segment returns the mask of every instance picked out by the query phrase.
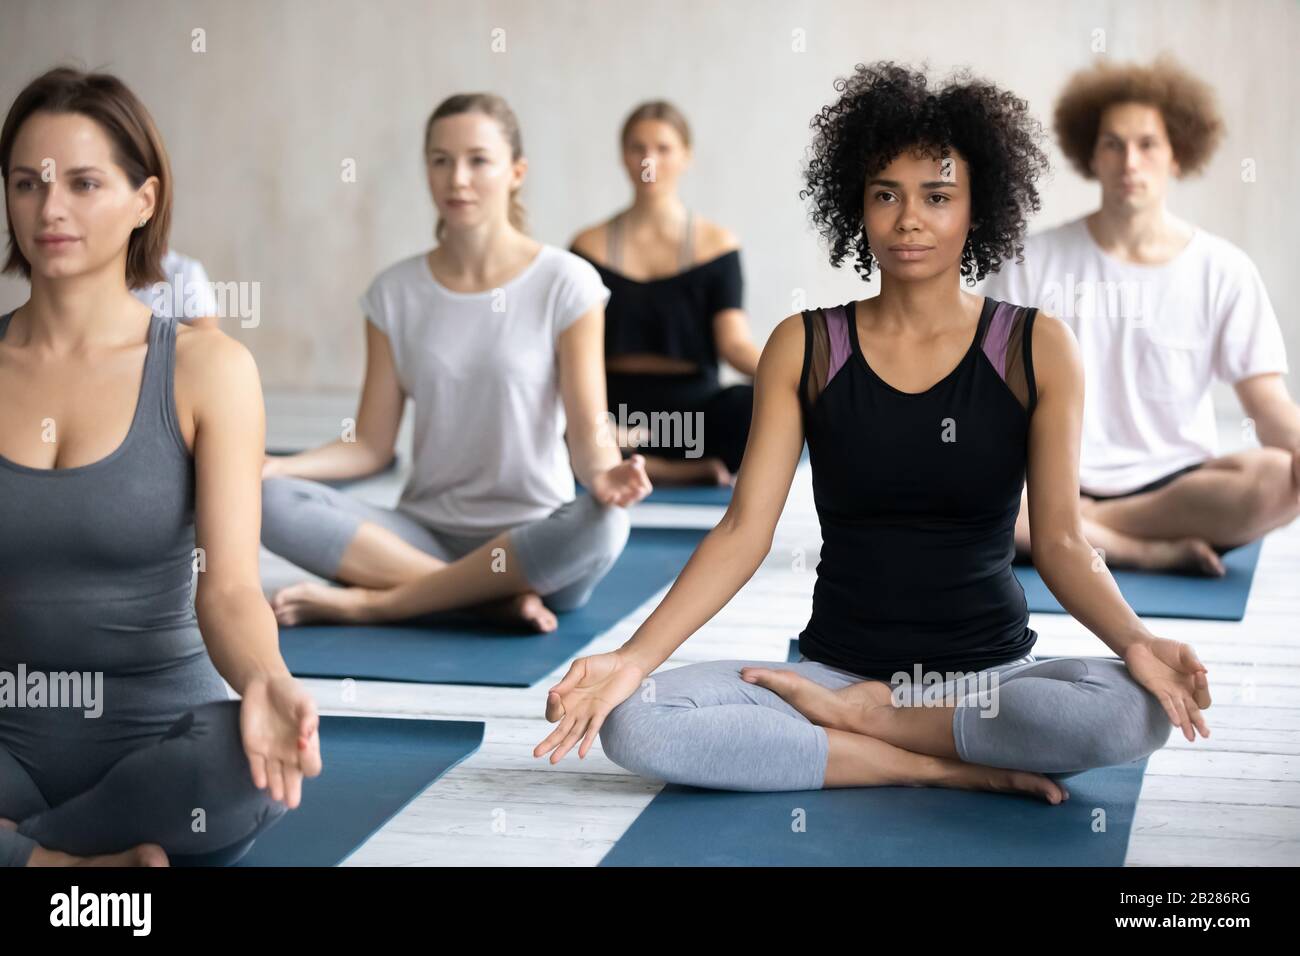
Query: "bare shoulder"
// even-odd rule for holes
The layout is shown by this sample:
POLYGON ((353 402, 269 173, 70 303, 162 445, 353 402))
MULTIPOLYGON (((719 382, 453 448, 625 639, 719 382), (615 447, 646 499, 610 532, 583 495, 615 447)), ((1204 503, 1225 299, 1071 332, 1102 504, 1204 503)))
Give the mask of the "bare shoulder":
POLYGON ((740 248, 740 242, 737 236, 723 225, 704 218, 697 218, 694 225, 698 231, 697 246, 699 258, 705 261, 740 248))
POLYGON ((601 223, 580 231, 571 242, 570 248, 595 261, 603 263, 603 255, 607 245, 607 223, 601 223))
POLYGON ((232 397, 231 389, 246 393, 251 386, 255 389, 260 388, 257 366, 250 350, 242 343, 216 328, 191 327, 178 323, 176 338, 176 381, 189 387, 200 398, 206 395, 232 397))
POLYGON ((1031 336, 1032 356, 1037 386, 1040 392, 1053 381, 1067 381, 1077 377, 1082 379, 1082 358, 1075 335, 1068 324, 1053 314, 1039 309, 1034 317, 1031 336))
POLYGON ((758 369, 758 376, 766 374, 781 380, 787 380, 796 385, 801 375, 804 355, 805 331, 802 314, 797 312, 780 321, 768 337, 761 354, 758 369))
POLYGON ((1075 335, 1067 323, 1052 313, 1039 309, 1034 316, 1032 329, 1033 345, 1036 356, 1040 346, 1051 352, 1059 353, 1068 352, 1077 346, 1075 335))

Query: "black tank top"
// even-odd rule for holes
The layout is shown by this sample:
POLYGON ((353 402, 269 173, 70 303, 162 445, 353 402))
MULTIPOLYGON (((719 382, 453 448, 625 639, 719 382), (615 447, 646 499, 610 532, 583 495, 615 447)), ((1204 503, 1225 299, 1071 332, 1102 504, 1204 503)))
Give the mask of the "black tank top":
POLYGON ((961 361, 949 374, 923 393, 905 393, 889 385, 870 368, 859 346, 854 304, 804 313, 805 349, 800 394, 816 504, 823 539, 810 620, 800 636, 801 652, 810 659, 887 682, 898 671, 973 671, 1024 657, 1035 643, 1023 590, 1012 570, 1015 526, 1025 475, 1029 418, 1036 403, 1030 344, 1034 310, 986 298, 974 338, 961 361))

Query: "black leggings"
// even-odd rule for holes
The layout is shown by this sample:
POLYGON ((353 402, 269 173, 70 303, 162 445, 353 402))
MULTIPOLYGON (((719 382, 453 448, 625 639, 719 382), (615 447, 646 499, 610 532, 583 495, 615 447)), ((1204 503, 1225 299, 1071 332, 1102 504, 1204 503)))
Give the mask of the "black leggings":
POLYGON ((748 437, 753 405, 753 386, 748 384, 721 386, 714 371, 678 374, 607 373, 607 393, 610 410, 617 420, 624 421, 638 411, 649 418, 656 413, 679 413, 683 421, 687 415, 696 416, 680 433, 691 441, 668 441, 663 432, 659 436, 660 444, 639 447, 638 451, 648 455, 680 460, 719 457, 733 474, 739 470, 748 437))

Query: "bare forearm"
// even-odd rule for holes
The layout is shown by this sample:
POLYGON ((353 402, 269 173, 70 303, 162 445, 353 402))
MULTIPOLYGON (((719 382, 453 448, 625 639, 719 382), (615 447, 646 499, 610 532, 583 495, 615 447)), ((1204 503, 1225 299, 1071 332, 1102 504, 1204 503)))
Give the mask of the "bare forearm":
POLYGON ((618 652, 636 663, 647 675, 669 658, 682 643, 716 614, 754 574, 768 552, 770 543, 749 532, 719 524, 702 541, 662 601, 618 652))
POLYGON ((1034 543, 1033 562, 1049 589, 1065 610, 1121 657, 1130 646, 1153 637, 1124 599, 1102 558, 1080 533, 1034 543))
POLYGON ((724 356, 725 360, 741 374, 751 377, 755 375, 761 351, 753 341, 747 341, 732 348, 728 354, 724 356))
POLYGON ((1272 408, 1268 414, 1260 415, 1255 419, 1255 429, 1257 438, 1262 446, 1279 448, 1289 452, 1300 446, 1300 409, 1295 404, 1288 402, 1272 408))
POLYGON ((221 591, 205 590, 201 587, 195 603, 200 629, 210 656, 218 672, 241 695, 250 679, 256 676, 288 676, 289 672, 279 651, 278 628, 274 615, 259 587, 249 586, 221 591))
POLYGON ((591 427, 581 428, 571 425, 568 432, 571 463, 576 478, 584 487, 591 488, 594 475, 620 465, 622 458, 615 429, 603 414, 591 427))
POLYGON ((313 480, 333 480, 363 477, 379 470, 392 461, 392 450, 381 452, 357 441, 347 442, 340 439, 323 446, 293 455, 280 457, 270 457, 272 476, 296 477, 313 480))

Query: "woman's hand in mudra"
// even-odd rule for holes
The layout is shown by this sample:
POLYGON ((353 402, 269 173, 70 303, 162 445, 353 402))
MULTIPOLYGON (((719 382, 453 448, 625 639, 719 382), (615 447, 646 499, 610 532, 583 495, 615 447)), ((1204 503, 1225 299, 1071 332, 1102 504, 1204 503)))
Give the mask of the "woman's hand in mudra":
POLYGON ((1124 654, 1125 664, 1134 679, 1157 698, 1164 708, 1172 724, 1179 727, 1188 741, 1194 741, 1198 730, 1204 738, 1209 736, 1209 730, 1201 711, 1211 705, 1206 669, 1190 645, 1169 639, 1154 638, 1134 644, 1124 654))
POLYGON ((319 717, 314 699, 300 682, 287 675, 276 677, 255 677, 245 686, 241 703, 241 736, 254 783, 260 790, 269 787, 273 799, 286 803, 291 810, 300 804, 303 777, 316 777, 322 769, 319 734, 319 717))
POLYGON ((557 763, 577 742, 582 741, 577 755, 585 758, 609 712, 638 690, 646 676, 640 667, 616 651, 579 658, 574 661, 565 677, 548 691, 545 715, 547 720, 560 723, 534 750, 534 757, 544 756, 552 750, 551 764, 557 763))
POLYGON ((600 504, 623 506, 629 506, 644 498, 653 488, 645 470, 645 459, 643 455, 633 454, 619 464, 605 471, 596 473, 592 480, 592 485, 589 491, 600 504))

